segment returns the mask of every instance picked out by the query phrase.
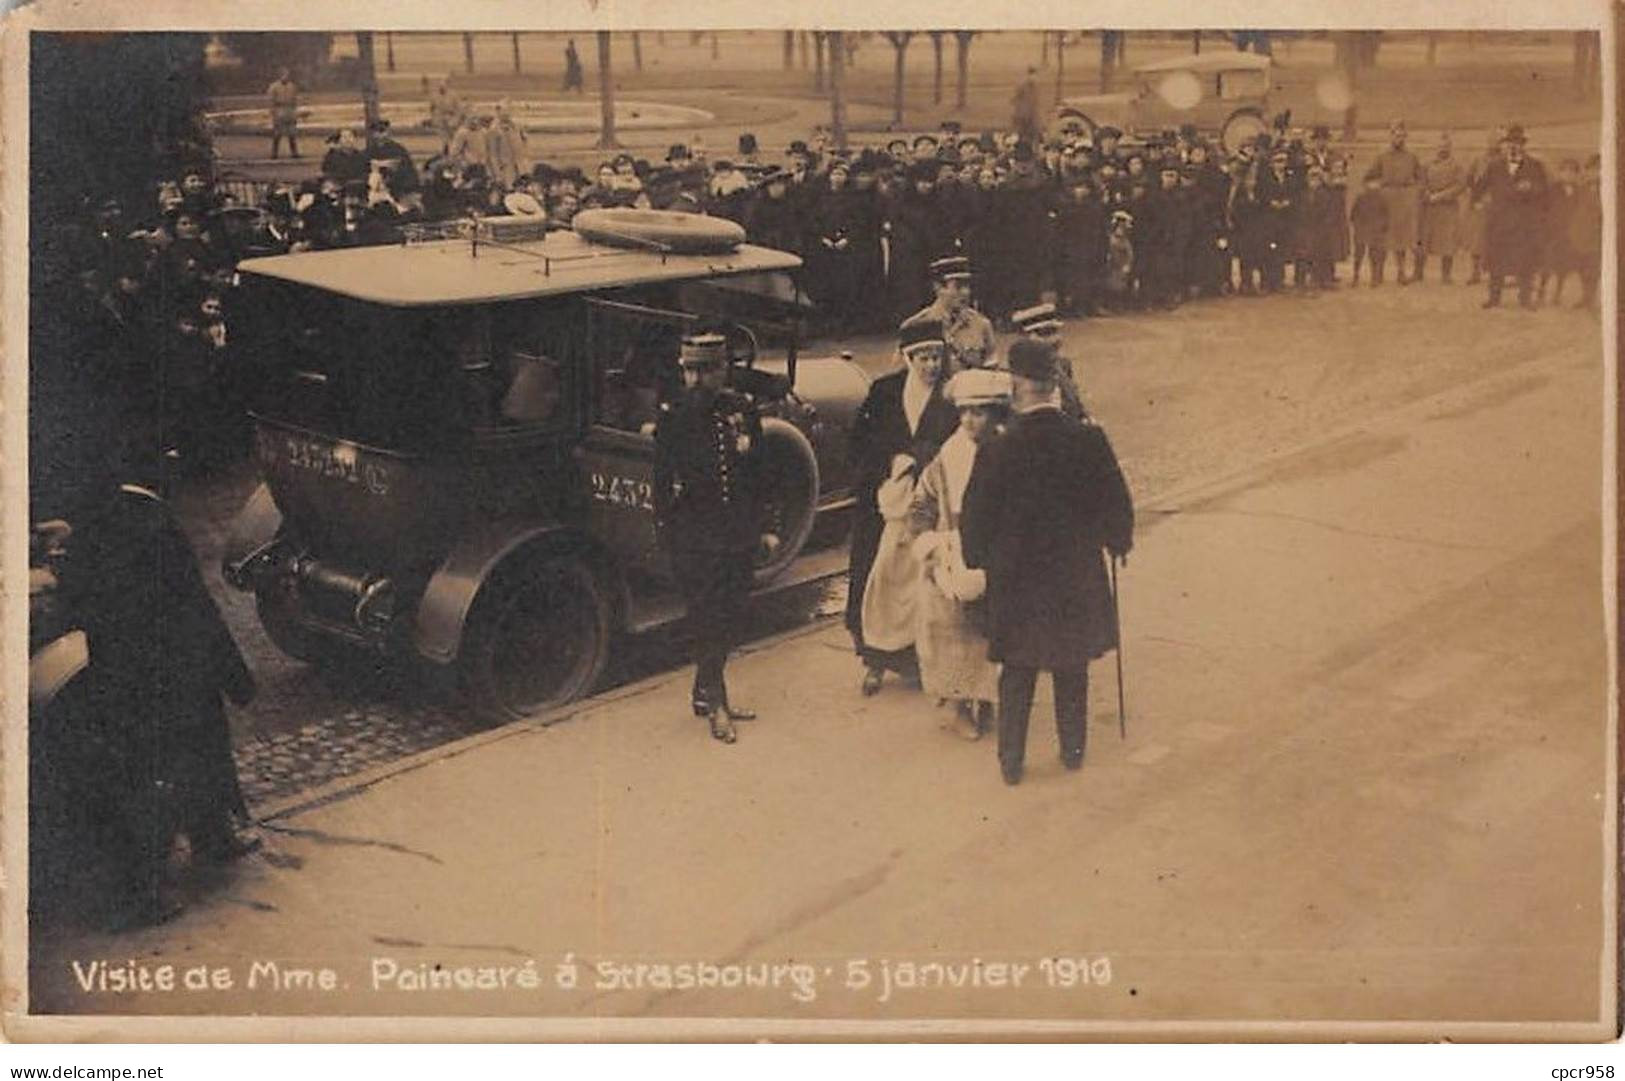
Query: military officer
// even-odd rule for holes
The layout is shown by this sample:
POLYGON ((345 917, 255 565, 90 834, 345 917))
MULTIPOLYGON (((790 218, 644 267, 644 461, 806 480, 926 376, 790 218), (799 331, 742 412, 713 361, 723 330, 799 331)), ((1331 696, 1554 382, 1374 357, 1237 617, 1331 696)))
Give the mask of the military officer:
POLYGON ((1421 206, 1421 195, 1425 178, 1422 163, 1406 146, 1407 130, 1403 120, 1395 120, 1390 128, 1390 147, 1376 158, 1367 173, 1367 178, 1377 178, 1388 210, 1387 249, 1395 254, 1396 277, 1401 286, 1419 278, 1421 254, 1419 249, 1421 206), (1407 253, 1412 256, 1412 270, 1408 275, 1404 264, 1407 253))
POLYGON ((962 369, 986 367, 995 354, 995 333, 991 321, 970 304, 972 271, 970 260, 963 256, 947 256, 934 260, 929 266, 935 298, 932 303, 904 320, 903 326, 926 322, 941 322, 945 348, 944 381, 962 369))
POLYGON ((1017 331, 1024 336, 1047 344, 1055 351, 1056 381, 1062 412, 1076 420, 1087 421, 1089 416, 1082 402, 1071 360, 1060 353, 1063 325, 1053 304, 1042 303, 1012 313, 1012 321, 1017 331))
POLYGON ((696 662, 692 696, 694 715, 707 719, 713 738, 728 744, 736 741, 735 722, 754 718, 755 714, 730 702, 723 672, 730 643, 751 588, 755 553, 777 549, 780 538, 761 531, 758 500, 763 482, 763 426, 752 397, 726 387, 728 346, 723 334, 700 332, 683 338, 679 359, 685 389, 674 401, 663 404, 655 435, 654 476, 657 536, 670 557, 673 573, 684 598, 696 662))

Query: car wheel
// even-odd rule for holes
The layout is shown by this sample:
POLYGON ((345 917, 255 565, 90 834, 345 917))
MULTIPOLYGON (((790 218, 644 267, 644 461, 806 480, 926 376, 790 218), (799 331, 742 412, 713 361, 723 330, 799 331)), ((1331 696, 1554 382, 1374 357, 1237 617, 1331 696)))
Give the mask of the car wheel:
POLYGON ((1261 113, 1254 110, 1239 110, 1231 115, 1224 123, 1220 131, 1220 142, 1227 154, 1236 155, 1239 147, 1268 132, 1269 128, 1261 113))
POLYGON ((482 716, 495 723, 524 719, 583 696, 595 686, 607 661, 611 634, 611 615, 608 599, 595 573, 578 559, 522 554, 499 569, 482 588, 470 615, 459 660, 459 676, 465 696, 482 716))
POLYGON ((805 434, 784 419, 769 417, 763 421, 764 491, 760 498, 761 532, 775 534, 781 543, 771 554, 759 552, 753 571, 755 584, 759 587, 768 584, 785 571, 801 552, 813 530, 819 489, 819 471, 815 453, 805 434))
POLYGON ((304 627, 298 617, 296 604, 285 592, 277 580, 270 580, 255 587, 256 610, 262 627, 274 645, 282 652, 294 659, 311 665, 331 658, 335 646, 304 627))

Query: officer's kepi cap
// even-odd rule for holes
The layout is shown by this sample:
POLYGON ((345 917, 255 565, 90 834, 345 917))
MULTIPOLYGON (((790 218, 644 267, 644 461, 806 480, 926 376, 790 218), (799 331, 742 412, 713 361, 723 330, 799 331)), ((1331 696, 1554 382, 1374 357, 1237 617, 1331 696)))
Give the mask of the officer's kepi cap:
POLYGON ((1011 317, 1012 321, 1021 333, 1034 336, 1057 336, 1064 327, 1057 315, 1055 304, 1043 303, 1014 312, 1011 317))
POLYGON ((973 276, 969 259, 963 256, 948 256, 934 260, 930 265, 930 274, 933 279, 940 281, 967 280, 973 276))
POLYGON ((727 361, 727 340, 723 335, 715 333, 700 333, 685 336, 681 341, 679 355, 679 364, 685 368, 709 368, 724 365, 727 361))

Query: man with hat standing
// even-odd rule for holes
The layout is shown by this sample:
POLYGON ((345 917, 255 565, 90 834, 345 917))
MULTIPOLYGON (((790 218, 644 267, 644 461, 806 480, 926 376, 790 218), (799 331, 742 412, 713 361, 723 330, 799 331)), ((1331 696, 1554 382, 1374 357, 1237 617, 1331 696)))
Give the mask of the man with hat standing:
POLYGON ((917 472, 933 459, 958 422, 956 411, 944 398, 940 388, 946 344, 940 322, 919 319, 899 327, 898 340, 904 367, 875 379, 853 420, 850 449, 855 466, 855 505, 852 524, 846 624, 865 669, 862 687, 865 696, 879 691, 886 670, 912 675, 917 669, 913 648, 886 650, 871 647, 864 638, 863 599, 885 524, 877 499, 881 484, 892 478, 900 456, 911 460, 904 467, 917 472))
POLYGON ((1489 283, 1485 308, 1499 306, 1505 277, 1516 277, 1520 307, 1534 308, 1533 279, 1542 238, 1548 182, 1544 166, 1526 154, 1524 131, 1520 125, 1510 125, 1502 140, 1502 159, 1492 162, 1474 185, 1474 198, 1486 201, 1485 260, 1489 283))
POLYGON ((1366 175, 1377 179, 1388 209, 1387 249, 1394 254, 1397 280, 1402 286, 1419 277, 1421 192, 1425 174, 1420 161, 1406 148, 1407 130, 1403 120, 1395 120, 1390 129, 1390 148, 1377 157, 1366 175), (1412 273, 1408 276, 1405 266, 1406 252, 1412 255, 1412 273))
POLYGON ((993 358, 996 346, 994 329, 990 320, 970 304, 972 271, 969 259, 963 256, 946 256, 935 260, 929 265, 935 297, 933 302, 903 321, 905 326, 917 322, 933 322, 941 324, 945 346, 944 380, 962 370, 987 366, 993 358))
POLYGON ((1427 256, 1437 255, 1440 260, 1441 281, 1451 283, 1455 251, 1460 247, 1460 200, 1467 186, 1465 169, 1453 156, 1450 132, 1443 132, 1441 136, 1435 159, 1425 167, 1421 217, 1421 242, 1416 267, 1416 280, 1423 280, 1427 256))
POLYGON ((1013 312, 1012 322, 1016 331, 1025 337, 1047 344, 1055 353, 1055 373, 1062 411, 1073 419, 1084 421, 1088 419, 1076 382, 1074 367, 1071 361, 1061 353, 1063 323, 1058 316, 1054 305, 1042 303, 1013 312))
POLYGON ((288 68, 282 67, 277 80, 268 86, 267 97, 272 127, 271 142, 271 158, 277 159, 281 140, 287 138, 291 158, 300 159, 297 145, 298 91, 288 68))
POLYGON ((1117 647, 1115 605, 1102 550, 1116 560, 1125 557, 1132 546, 1133 502, 1108 439, 1097 425, 1074 420, 1060 412, 1053 347, 1036 339, 1022 338, 1008 349, 1017 415, 1006 434, 980 451, 965 493, 961 531, 966 565, 986 570, 989 658, 1004 665, 999 681, 998 753, 1004 782, 1015 785, 1022 779, 1028 723, 1038 670, 1052 673, 1061 761, 1068 770, 1081 768, 1087 739, 1088 662, 1117 647))
POLYGON ((730 703, 724 672, 728 652, 752 586, 755 553, 778 548, 779 537, 762 533, 758 499, 763 479, 763 436, 761 419, 751 396, 727 388, 728 343, 721 333, 695 333, 682 339, 679 356, 684 389, 674 401, 663 403, 655 432, 654 491, 657 536, 670 558, 673 575, 684 598, 696 665, 691 701, 695 715, 707 719, 713 737, 725 743, 736 742, 734 722, 752 719, 755 714, 730 703))

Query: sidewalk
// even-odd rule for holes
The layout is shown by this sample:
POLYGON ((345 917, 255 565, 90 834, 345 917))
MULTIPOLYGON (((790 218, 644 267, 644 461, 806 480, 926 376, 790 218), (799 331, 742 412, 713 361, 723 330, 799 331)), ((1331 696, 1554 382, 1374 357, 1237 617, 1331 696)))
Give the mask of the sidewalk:
POLYGON ((1089 760, 1079 776, 1057 763, 1047 699, 1037 704, 1023 785, 1001 784, 990 740, 970 745, 937 730, 943 711, 895 682, 865 700, 843 629, 826 625, 748 650, 729 670, 736 697, 761 711, 731 748, 712 742, 687 709, 688 672, 671 673, 585 706, 564 724, 515 726, 462 742, 273 820, 267 850, 172 924, 127 936, 42 944, 31 968, 39 1007, 103 1013, 576 1017, 573 1035, 630 1035, 614 1018, 1050 1018, 1055 1024, 1235 1020, 1440 1021, 1584 1021, 1599 1015, 1604 642, 1597 584, 1598 373, 1563 358, 1414 404, 1373 425, 1149 507, 1124 585, 1129 739, 1118 740, 1111 661, 1093 666, 1089 760), (79 991, 73 960, 218 967, 235 981, 232 990, 136 995, 79 991), (1028 964, 1027 985, 922 989, 902 981, 903 963, 974 965, 980 980, 1002 962, 1028 964), (775 985, 685 991, 679 981, 709 965, 775 985), (573 989, 556 983, 561 962, 585 966, 573 989), (874 982, 854 988, 856 962, 874 982))

